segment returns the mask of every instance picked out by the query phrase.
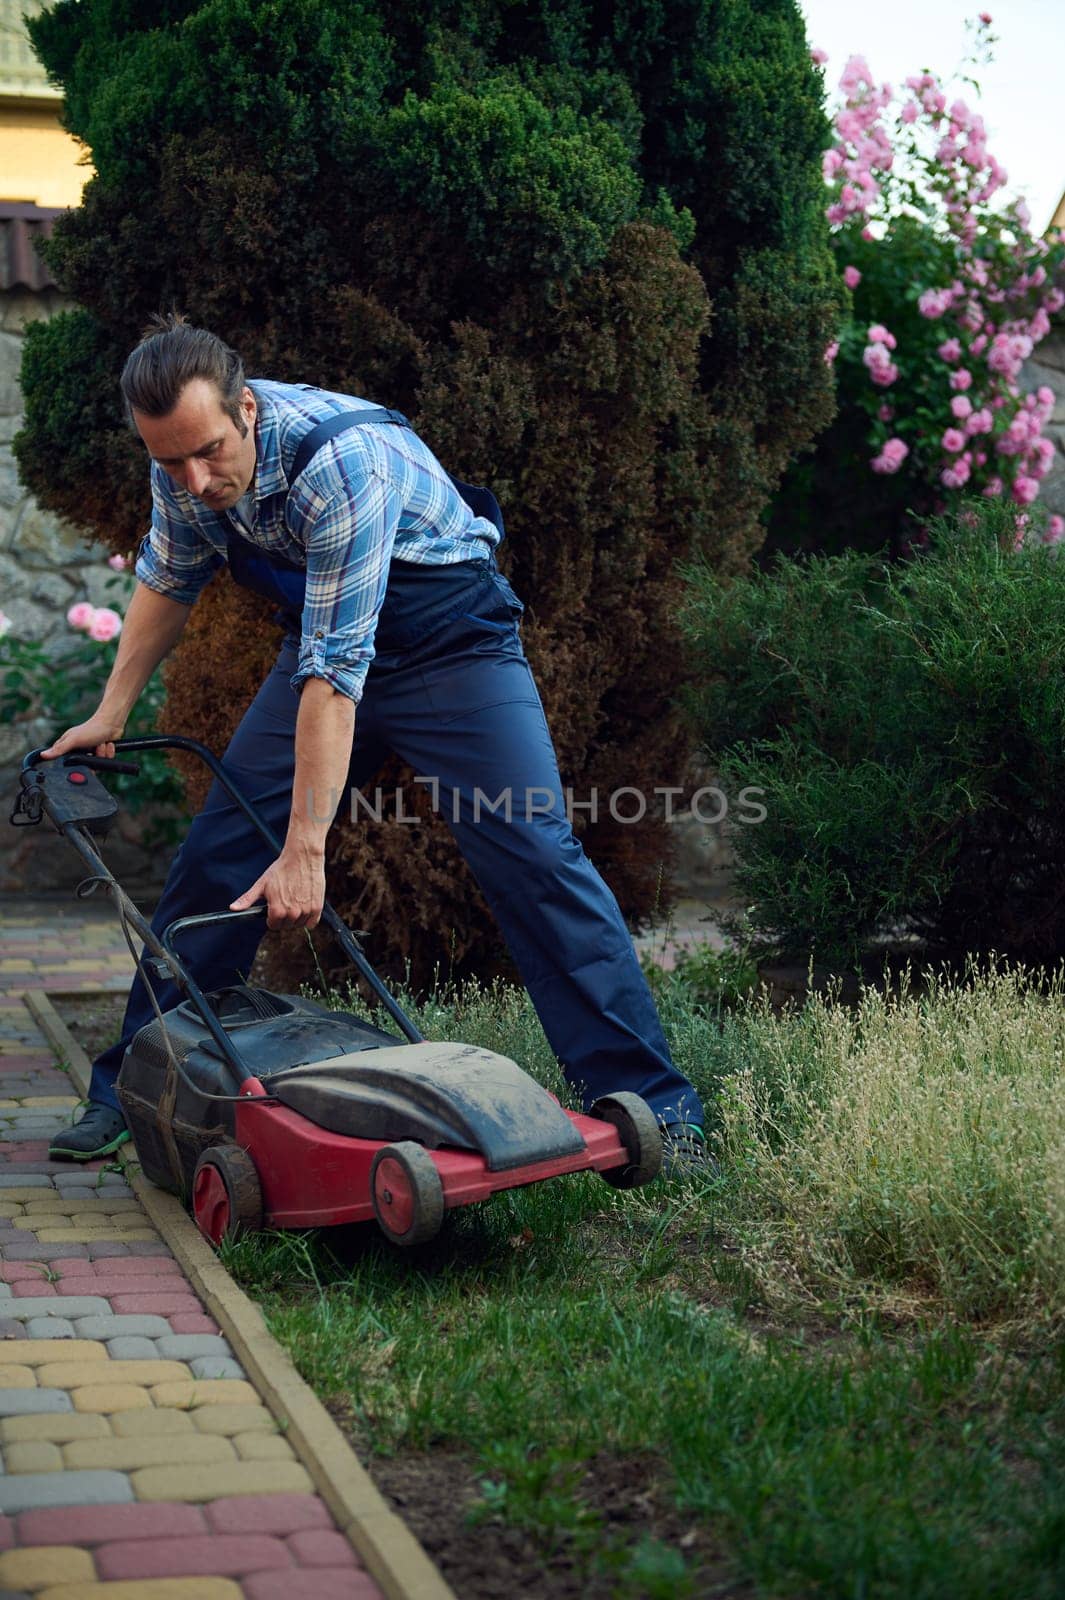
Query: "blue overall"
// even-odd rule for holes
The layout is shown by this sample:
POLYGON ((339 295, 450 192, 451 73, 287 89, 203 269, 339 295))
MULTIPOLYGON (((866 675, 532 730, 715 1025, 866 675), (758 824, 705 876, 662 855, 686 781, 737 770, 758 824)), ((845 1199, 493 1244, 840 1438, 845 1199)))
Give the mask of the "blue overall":
MULTIPOLYGON (((516 626, 522 607, 492 560, 434 567, 393 560, 375 638, 376 652, 357 711, 348 784, 362 786, 394 751, 423 779, 436 780, 440 809, 494 914, 553 1050, 586 1106, 613 1090, 641 1094, 662 1121, 703 1122, 698 1095, 673 1064, 656 1010, 616 901, 580 846, 568 821, 552 741, 516 626), (511 796, 510 808, 496 804, 504 790, 511 796)), ((157 933, 178 917, 227 907, 269 867, 272 853, 216 783, 176 856, 152 923, 157 933)), ((225 754, 225 764, 278 837, 286 833, 293 785, 298 698, 289 683, 297 665, 297 639, 289 633, 273 668, 248 709, 225 754)), ((253 920, 187 935, 182 949, 200 987, 208 991, 246 977, 265 927, 253 920)), ((90 1098, 117 1108, 114 1086, 126 1045, 154 1013, 139 975, 133 985, 119 1041, 94 1063, 90 1098)), ((153 983, 163 1010, 181 999, 174 985, 153 983)))

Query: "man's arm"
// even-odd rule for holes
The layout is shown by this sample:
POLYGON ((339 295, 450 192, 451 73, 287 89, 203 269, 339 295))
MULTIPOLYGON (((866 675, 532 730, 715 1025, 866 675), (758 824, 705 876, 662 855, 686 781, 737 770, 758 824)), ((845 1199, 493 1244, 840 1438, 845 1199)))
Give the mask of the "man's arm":
POLYGON ((355 704, 323 679, 308 678, 302 686, 295 741, 295 776, 288 829, 281 855, 246 893, 232 903, 230 909, 242 910, 266 898, 269 928, 316 927, 325 900, 324 841, 340 801, 348 771, 354 731, 355 704))
POLYGON ((129 714, 155 669, 176 643, 187 621, 190 607, 138 583, 126 613, 115 662, 99 706, 87 722, 65 731, 42 755, 45 759, 54 759, 72 749, 91 750, 97 755, 114 758, 114 740, 121 737, 129 714))

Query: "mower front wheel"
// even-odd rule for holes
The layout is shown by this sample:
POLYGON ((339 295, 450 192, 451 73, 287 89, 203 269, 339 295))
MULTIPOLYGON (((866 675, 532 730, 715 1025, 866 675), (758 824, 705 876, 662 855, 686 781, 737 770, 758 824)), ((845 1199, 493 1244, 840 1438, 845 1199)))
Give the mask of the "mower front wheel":
POLYGON ((445 1208, 442 1183, 434 1162, 424 1147, 414 1141, 401 1141, 380 1149, 374 1158, 371 1170, 371 1194, 376 1219, 388 1239, 396 1245, 407 1247, 430 1240, 439 1232, 445 1208))
POLYGON ((226 1143, 210 1147, 201 1154, 194 1172, 192 1190, 193 1217, 201 1233, 215 1247, 242 1234, 260 1231, 264 1222, 261 1188, 255 1164, 249 1154, 238 1145, 226 1143))
POLYGON ((588 1115, 615 1126, 629 1159, 625 1165, 600 1172, 600 1176, 613 1187, 627 1189, 650 1183, 660 1172, 663 1159, 663 1148, 661 1131, 655 1114, 641 1097, 631 1092, 620 1091, 596 1101, 588 1115))

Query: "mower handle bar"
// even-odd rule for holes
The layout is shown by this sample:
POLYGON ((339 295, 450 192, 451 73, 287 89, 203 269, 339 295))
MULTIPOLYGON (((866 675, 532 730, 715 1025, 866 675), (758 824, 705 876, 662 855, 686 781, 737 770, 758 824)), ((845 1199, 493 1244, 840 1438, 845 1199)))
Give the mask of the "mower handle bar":
MULTIPOLYGON (((277 857, 281 855, 281 843, 252 803, 241 791, 215 754, 200 742, 186 736, 174 735, 150 735, 112 741, 116 751, 181 749, 197 756, 206 766, 277 857)), ((393 997, 368 960, 358 941, 327 900, 322 909, 321 920, 328 927, 349 960, 411 1044, 423 1042, 423 1036, 393 997)), ((265 905, 258 905, 243 912, 218 912, 182 919, 169 925, 162 935, 162 943, 171 959, 178 960, 171 944, 173 937, 185 927, 259 914, 266 909, 265 905)), ((76 763, 103 772, 139 773, 139 766, 93 755, 70 752, 64 759, 64 764, 76 763)), ((24 771, 41 764, 44 746, 27 753, 21 765, 24 771)))

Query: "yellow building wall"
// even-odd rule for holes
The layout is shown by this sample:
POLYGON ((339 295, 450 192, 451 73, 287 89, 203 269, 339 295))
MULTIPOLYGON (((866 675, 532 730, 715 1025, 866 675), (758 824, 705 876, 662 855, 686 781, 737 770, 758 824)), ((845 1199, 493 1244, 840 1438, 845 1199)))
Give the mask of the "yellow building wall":
POLYGON ((60 125, 61 92, 49 83, 42 66, 33 53, 25 29, 25 19, 42 10, 41 0, 0 0, 0 201, 31 203, 46 208, 77 206, 86 180, 92 175, 85 148, 60 125))
POLYGON ((0 200, 26 202, 47 208, 77 206, 84 186, 92 173, 85 148, 60 126, 56 105, 37 104, 22 99, 0 103, 0 200))

